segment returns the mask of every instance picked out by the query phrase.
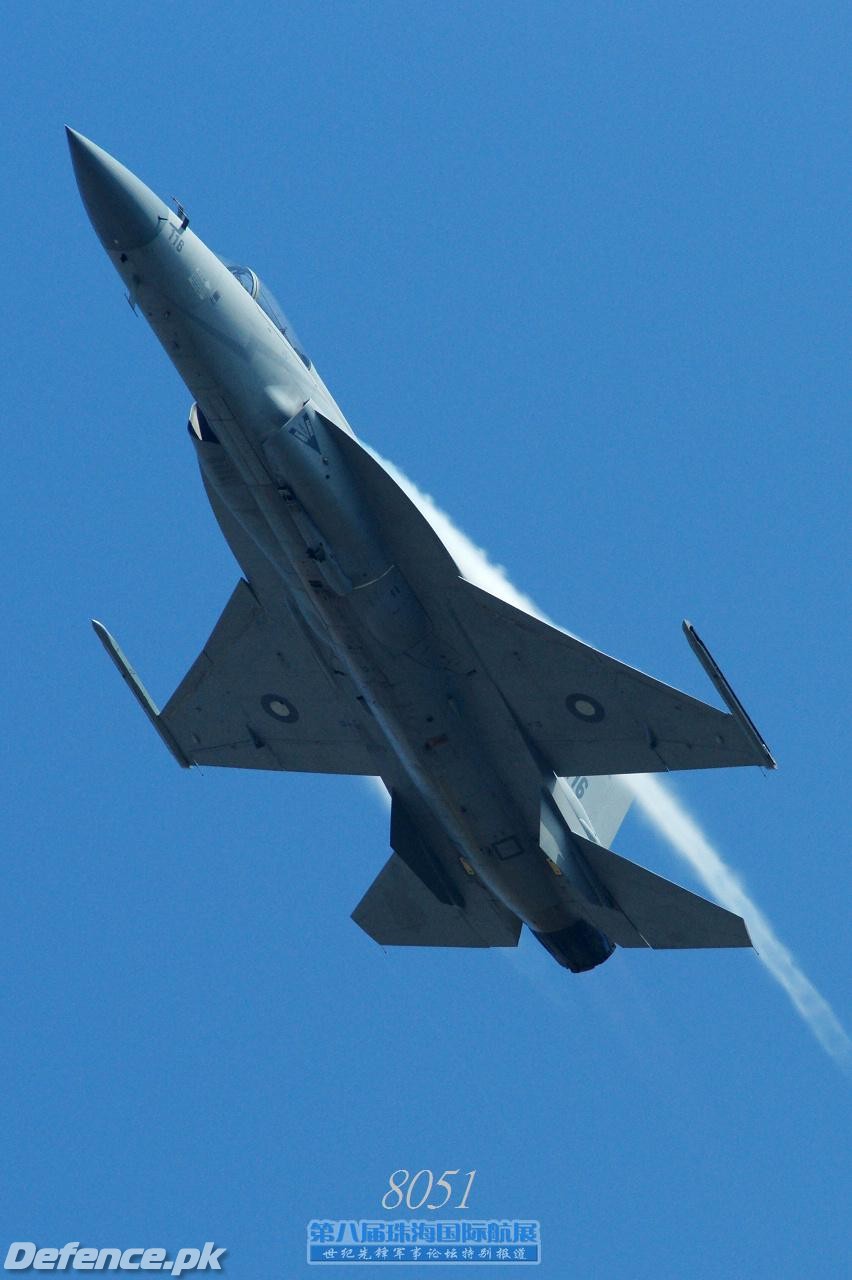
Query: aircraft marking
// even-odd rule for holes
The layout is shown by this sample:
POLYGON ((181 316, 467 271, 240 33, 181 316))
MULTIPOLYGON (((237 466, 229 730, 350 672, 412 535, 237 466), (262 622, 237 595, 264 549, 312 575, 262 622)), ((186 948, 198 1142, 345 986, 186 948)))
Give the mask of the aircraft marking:
POLYGON ((260 701, 264 710, 273 718, 283 723, 295 723, 299 718, 299 714, 297 709, 289 700, 278 694, 265 694, 260 701))
POLYGON ((293 437, 314 450, 319 453, 319 445, 310 419, 305 414, 301 414, 295 424, 289 428, 289 432, 293 437))
POLYGON ((597 700, 587 694, 576 693, 569 695, 566 699, 566 707, 575 717, 588 723, 597 723, 603 720, 605 716, 604 708, 597 700))

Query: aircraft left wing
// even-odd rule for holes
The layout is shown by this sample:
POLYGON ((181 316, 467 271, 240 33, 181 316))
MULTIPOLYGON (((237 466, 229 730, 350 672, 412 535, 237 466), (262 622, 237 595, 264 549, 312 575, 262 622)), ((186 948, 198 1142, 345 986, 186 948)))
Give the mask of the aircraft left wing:
POLYGON ((96 632, 140 704, 179 763, 242 768, 371 775, 381 774, 387 751, 372 729, 370 716, 347 691, 342 679, 327 669, 311 639, 294 617, 287 623, 266 613, 245 580, 239 582, 206 645, 162 711, 158 711, 116 642, 100 623, 94 623, 96 632))
POLYGON ((477 650, 482 663, 528 737, 556 774, 561 776, 615 774, 748 765, 776 766, 771 754, 706 649, 686 623, 688 639, 732 712, 719 710, 618 661, 493 596, 461 578, 451 604, 457 619, 477 650))

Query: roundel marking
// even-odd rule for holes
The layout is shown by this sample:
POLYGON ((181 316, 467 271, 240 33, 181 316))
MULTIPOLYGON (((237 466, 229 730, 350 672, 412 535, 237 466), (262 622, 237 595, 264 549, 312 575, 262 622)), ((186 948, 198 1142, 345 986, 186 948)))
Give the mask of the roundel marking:
POLYGON ((567 696, 566 701, 567 709, 577 718, 588 723, 597 723, 603 720, 605 715, 603 706, 595 699, 587 694, 577 693, 567 696))
POLYGON ((296 708, 289 700, 278 694, 266 694, 261 699, 261 704, 264 710, 273 718, 282 723, 295 723, 299 718, 299 714, 296 708))

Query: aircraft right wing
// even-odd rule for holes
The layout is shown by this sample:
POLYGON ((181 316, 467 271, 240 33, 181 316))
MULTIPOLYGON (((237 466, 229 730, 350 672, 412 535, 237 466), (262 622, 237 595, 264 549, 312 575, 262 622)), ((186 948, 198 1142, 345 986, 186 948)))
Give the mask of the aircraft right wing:
POLYGON ((696 651, 733 714, 719 710, 622 663, 493 596, 461 578, 451 604, 458 621, 480 655, 481 661, 527 736, 558 776, 637 773, 745 765, 776 766, 771 754, 703 645, 696 651))

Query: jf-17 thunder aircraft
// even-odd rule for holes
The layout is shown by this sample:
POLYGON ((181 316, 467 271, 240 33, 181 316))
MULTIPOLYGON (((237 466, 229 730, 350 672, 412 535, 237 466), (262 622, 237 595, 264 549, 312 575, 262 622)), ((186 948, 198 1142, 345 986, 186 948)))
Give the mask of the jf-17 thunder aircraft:
POLYGON ((144 711, 179 764, 379 776, 391 795, 390 856, 353 912, 355 922, 381 945, 434 947, 514 947, 524 923, 560 965, 576 973, 606 961, 615 948, 749 947, 743 919, 610 851, 631 799, 621 774, 748 765, 775 767, 772 755, 691 624, 683 623, 687 637, 728 710, 720 711, 633 669, 468 582, 421 510, 355 436, 275 300, 250 266, 225 262, 194 234, 182 205, 173 210, 103 149, 69 128, 67 133, 77 184, 93 227, 126 288, 130 305, 145 317, 194 398, 187 422, 207 498, 243 574, 205 646, 164 708, 158 711, 113 637, 98 621, 92 625, 144 711))

